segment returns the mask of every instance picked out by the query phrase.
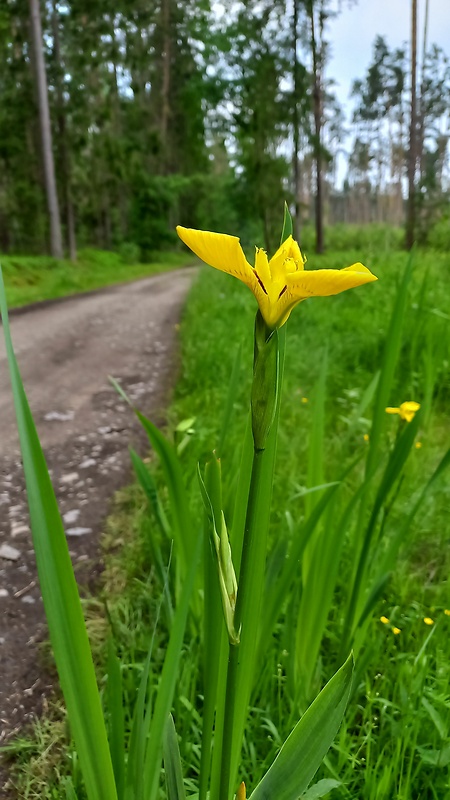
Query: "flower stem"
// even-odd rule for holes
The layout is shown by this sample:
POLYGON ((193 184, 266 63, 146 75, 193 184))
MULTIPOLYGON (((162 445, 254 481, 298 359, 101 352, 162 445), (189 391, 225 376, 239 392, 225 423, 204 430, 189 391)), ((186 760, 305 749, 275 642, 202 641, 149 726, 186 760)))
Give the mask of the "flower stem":
POLYGON ((264 586, 267 542, 278 425, 280 392, 284 351, 285 335, 284 330, 280 338, 280 361, 276 386, 271 390, 276 392, 276 408, 265 449, 255 446, 242 549, 235 616, 235 629, 240 631, 240 644, 231 646, 228 667, 222 746, 222 759, 219 800, 231 800, 236 782, 242 741, 253 682, 255 663, 264 586))

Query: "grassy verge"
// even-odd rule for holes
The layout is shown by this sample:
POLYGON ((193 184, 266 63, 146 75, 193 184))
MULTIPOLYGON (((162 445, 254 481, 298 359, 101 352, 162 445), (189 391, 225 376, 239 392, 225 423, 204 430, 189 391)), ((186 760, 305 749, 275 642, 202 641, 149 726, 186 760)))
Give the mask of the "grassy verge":
MULTIPOLYGON (((340 779, 341 785, 330 793, 331 798, 446 798, 450 760, 450 709, 449 694, 450 626, 448 584, 450 560, 446 519, 449 499, 448 479, 427 501, 416 520, 391 581, 383 591, 370 620, 367 644, 359 656, 361 667, 344 725, 319 777, 340 779)), ((378 367, 397 284, 407 257, 401 253, 375 252, 365 262, 380 279, 375 285, 336 297, 303 303, 289 322, 286 370, 271 531, 274 546, 292 521, 304 515, 308 500, 303 490, 311 485, 309 449, 314 411, 318 401, 316 386, 326 352, 328 363, 321 472, 325 481, 334 481, 346 463, 365 451, 371 408, 359 414, 360 403, 378 367)), ((181 420, 195 417, 189 442, 182 455, 194 508, 201 514, 195 467, 216 444, 222 409, 237 348, 242 343, 242 378, 234 400, 233 419, 222 460, 225 475, 235 476, 248 406, 254 300, 244 287, 227 276, 205 270, 191 293, 181 327, 182 371, 168 415, 168 426, 174 436, 181 420)), ((450 263, 449 256, 423 253, 418 259, 409 296, 400 363, 396 373, 391 406, 413 398, 425 406, 425 416, 398 493, 395 511, 386 510, 393 530, 401 524, 426 477, 431 473, 449 440, 450 352, 448 321, 450 263)), ((128 704, 126 714, 131 717, 137 682, 153 630, 160 589, 152 567, 150 537, 152 522, 140 490, 133 486, 120 496, 105 538, 106 563, 104 596, 108 598, 108 611, 119 645, 128 704)), ((264 771, 292 724, 285 694, 291 645, 285 632, 289 620, 283 617, 268 648, 246 736, 243 775, 250 788, 264 771)), ((188 793, 193 792, 198 764, 199 727, 198 642, 188 641, 174 710, 186 769, 188 793)), ((351 544, 358 531, 346 532, 335 596, 318 669, 326 677, 338 647, 337 635, 351 562, 351 544)), ((39 751, 40 777, 31 776, 29 750, 22 750, 21 780, 23 797, 60 798, 53 761, 42 780, 42 747, 39 751)), ((105 626, 104 605, 92 603, 90 625, 103 681, 105 626)), ((362 254, 349 252, 337 258, 330 255, 314 260, 314 267, 340 267, 358 260, 362 254)), ((155 673, 165 646, 166 634, 161 624, 157 632, 155 673)), ((56 769, 74 773, 73 756, 69 745, 56 769)), ((396 437, 396 417, 387 428, 385 447, 396 437)), ((354 476, 346 489, 351 495, 360 476, 354 476)), ((226 496, 231 494, 233 479, 229 477, 226 496)), ((159 481, 158 464, 152 466, 159 481)))
POLYGON ((184 266, 193 260, 186 254, 171 252, 155 254, 155 260, 148 264, 136 263, 129 263, 117 253, 89 249, 79 251, 78 259, 75 264, 67 260, 58 260, 45 256, 2 256, 1 261, 9 306, 12 308, 38 301, 62 297, 137 279, 184 266))

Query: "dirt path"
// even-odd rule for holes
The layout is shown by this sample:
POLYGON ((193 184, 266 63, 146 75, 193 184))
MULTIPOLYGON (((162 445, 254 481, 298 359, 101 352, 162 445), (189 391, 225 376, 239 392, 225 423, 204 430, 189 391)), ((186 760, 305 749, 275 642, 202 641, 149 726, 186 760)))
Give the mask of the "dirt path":
MULTIPOLYGON (((131 413, 108 382, 108 374, 114 376, 140 408, 154 418, 160 417, 175 368, 176 322, 195 271, 184 269, 95 293, 50 304, 42 304, 11 315, 11 327, 16 353, 59 503, 75 568, 85 562, 95 575, 98 538, 113 492, 125 483, 130 473, 127 445, 138 442, 139 434, 131 413)), ((37 644, 45 632, 43 608, 36 576, 15 422, 2 331, 0 332, 0 745, 13 735, 39 706, 48 689, 40 671, 37 644)))

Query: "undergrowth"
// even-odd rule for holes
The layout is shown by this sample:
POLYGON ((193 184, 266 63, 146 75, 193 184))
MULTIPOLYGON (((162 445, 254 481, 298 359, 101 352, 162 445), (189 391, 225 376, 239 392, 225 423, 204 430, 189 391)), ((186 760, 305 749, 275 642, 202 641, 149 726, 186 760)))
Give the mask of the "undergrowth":
MULTIPOLYGON (((357 660, 357 679, 342 728, 319 773, 319 778, 337 778, 341 785, 330 792, 332 798, 424 800, 449 797, 450 735, 450 627, 448 577, 450 564, 448 524, 449 485, 443 482, 422 506, 390 580, 380 596, 357 660)), ((365 451, 370 423, 370 408, 361 416, 356 412, 378 368, 396 288, 406 259, 405 254, 374 250, 365 263, 380 279, 368 290, 304 303, 290 321, 271 531, 273 546, 290 520, 304 516, 311 482, 308 467, 309 434, 321 366, 327 357, 323 474, 326 482, 336 480, 344 463, 365 451)), ((180 420, 192 419, 181 457, 196 514, 202 514, 195 467, 217 443, 218 426, 237 349, 241 347, 242 375, 251 375, 253 299, 237 281, 205 269, 190 295, 181 326, 182 370, 168 414, 168 430, 175 439, 180 420)), ((450 261, 448 255, 423 253, 417 261, 409 296, 402 348, 391 405, 413 398, 424 405, 422 426, 388 520, 393 529, 401 524, 419 490, 436 465, 449 439, 450 351, 448 324, 450 261)), ((139 678, 151 637, 155 635, 155 674, 168 638, 158 607, 162 589, 153 570, 150 547, 152 519, 141 491, 135 485, 120 493, 104 537, 106 567, 100 600, 87 605, 100 683, 104 684, 108 619, 117 640, 124 678, 127 719, 131 718, 139 678)), ((243 777, 250 786, 262 775, 293 724, 286 692, 290 644, 284 633, 286 616, 281 616, 262 668, 244 741, 243 777)), ((193 789, 199 762, 201 696, 198 691, 200 644, 188 631, 174 710, 188 790, 193 789)), ((77 773, 70 744, 62 753, 56 772, 46 728, 41 721, 36 752, 41 752, 37 776, 27 747, 20 749, 15 769, 21 797, 58 798, 58 773, 77 773), (42 760, 48 752, 52 768, 42 773, 42 760)), ((349 572, 352 531, 344 540, 337 587, 318 666, 319 680, 331 673, 349 572)), ((227 476, 236 476, 247 414, 249 382, 244 378, 236 388, 231 429, 221 458, 227 476)), ((360 259, 360 252, 311 258, 315 267, 341 267, 360 259)), ((396 437, 397 419, 388 419, 385 447, 396 437)), ((344 489, 350 497, 362 474, 358 466, 344 489)), ((157 462, 150 465, 158 481, 162 478, 157 462)), ((233 488, 233 477, 228 482, 225 506, 233 488)), ((164 556, 169 564, 170 550, 166 543, 164 556)))
POLYGON ((7 294, 8 303, 11 308, 34 302, 63 297, 145 277, 162 272, 184 266, 193 261, 184 254, 173 252, 155 253, 154 259, 149 263, 130 263, 128 257, 113 252, 88 249, 79 252, 76 264, 66 260, 59 260, 46 256, 0 256, 7 294))

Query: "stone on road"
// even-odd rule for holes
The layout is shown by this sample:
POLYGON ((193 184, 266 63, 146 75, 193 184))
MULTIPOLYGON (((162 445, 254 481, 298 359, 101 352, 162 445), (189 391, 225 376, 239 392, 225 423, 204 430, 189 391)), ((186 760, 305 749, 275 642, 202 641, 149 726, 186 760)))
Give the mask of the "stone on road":
MULTIPOLYGON (((184 269, 57 302, 38 304, 11 314, 11 328, 14 346, 25 387, 52 478, 75 566, 83 564, 83 580, 98 573, 98 538, 114 491, 125 484, 130 474, 128 445, 142 446, 142 436, 129 408, 109 383, 108 376, 114 377, 140 409, 152 417, 160 420, 176 365, 176 325, 195 270, 184 269)), ((25 720, 39 708, 41 698, 49 691, 48 678, 42 676, 38 655, 38 643, 45 634, 45 618, 36 574, 18 440, 2 331, 0 331, 0 745, 19 730, 25 720)))

